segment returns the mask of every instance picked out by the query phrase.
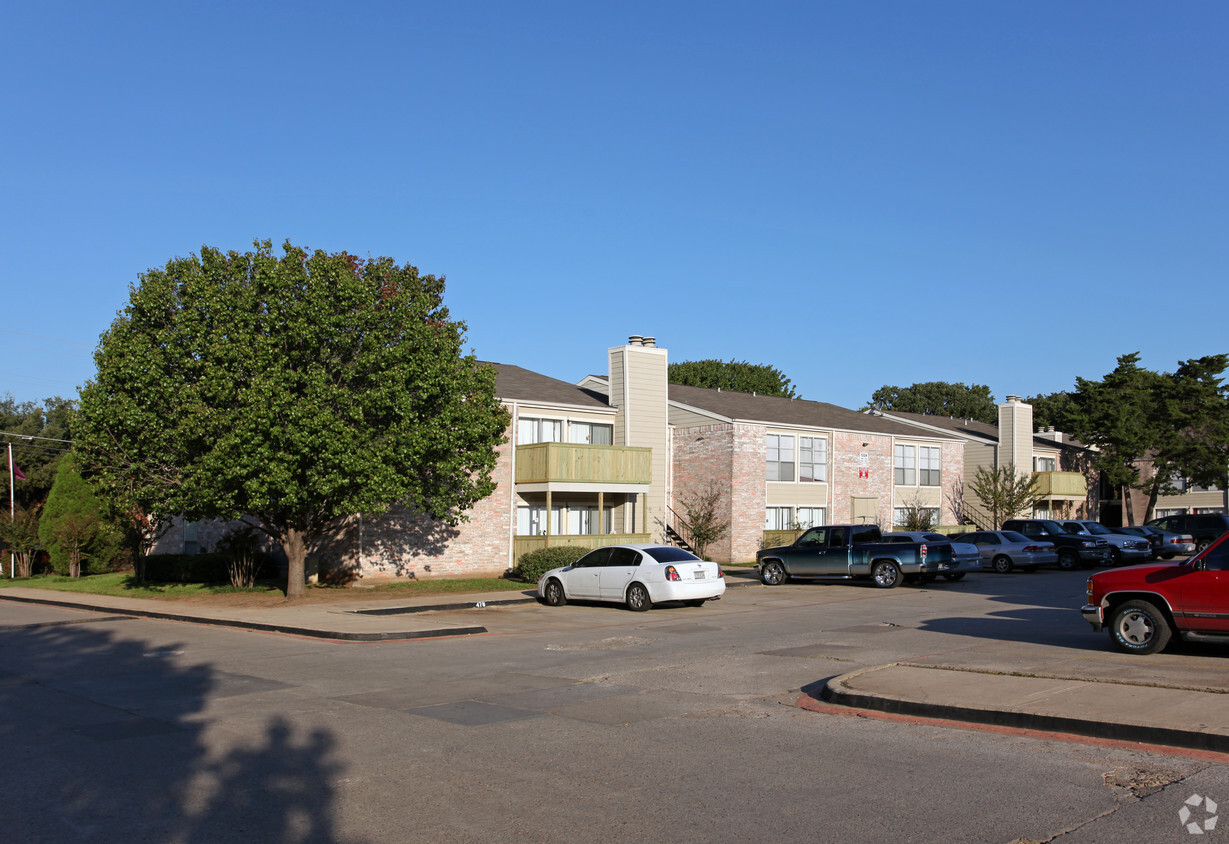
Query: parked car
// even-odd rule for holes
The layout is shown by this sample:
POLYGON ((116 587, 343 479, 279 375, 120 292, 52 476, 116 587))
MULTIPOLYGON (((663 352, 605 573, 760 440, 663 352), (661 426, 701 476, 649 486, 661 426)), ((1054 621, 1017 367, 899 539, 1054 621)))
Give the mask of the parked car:
POLYGON ((1036 571, 1040 566, 1057 564, 1060 558, 1055 543, 1032 539, 1014 531, 977 531, 961 536, 964 540, 975 546, 984 565, 1000 573, 1008 573, 1018 568, 1027 572, 1036 571))
POLYGON ((1069 533, 1057 521, 1048 519, 1009 519, 1003 523, 1002 530, 1019 532, 1030 539, 1052 542, 1055 546, 1058 554, 1058 567, 1065 570, 1072 570, 1085 565, 1107 565, 1111 557, 1110 544, 1104 538, 1077 535, 1069 533))
POLYGON ((885 543, 877 525, 833 525, 808 528, 792 545, 766 548, 757 552, 756 567, 763 583, 770 586, 783 583, 792 577, 837 580, 868 578, 879 588, 892 588, 904 581, 923 582, 932 579, 951 566, 952 552, 950 542, 938 543, 905 542, 885 543))
POLYGON ((1199 554, 1182 563, 1158 563, 1095 573, 1087 579, 1087 600, 1081 612, 1096 633, 1106 629, 1114 646, 1121 651, 1134 654, 1152 654, 1163 650, 1175 634, 1184 639, 1212 640, 1229 643, 1229 537, 1223 536, 1199 554))
POLYGON ((1229 531, 1229 516, 1219 513, 1202 513, 1200 514, 1186 514, 1161 517, 1146 522, 1146 526, 1152 526, 1192 536, 1198 550, 1202 550, 1222 535, 1229 531))
POLYGON ((1111 565, 1117 565, 1147 561, 1151 556, 1151 545, 1147 540, 1129 534, 1119 533, 1093 520, 1064 520, 1060 522, 1065 530, 1072 534, 1104 538, 1110 545, 1111 565))
POLYGON ((905 542, 948 543, 952 549, 952 562, 950 566, 940 570, 942 577, 950 581, 960 581, 969 571, 980 571, 982 566, 980 556, 976 547, 968 543, 961 537, 948 537, 934 532, 922 531, 895 531, 883 535, 883 541, 888 543, 905 542))
POLYGON ((690 606, 700 606, 706 601, 720 598, 727 587, 718 564, 704 561, 688 551, 672 546, 645 544, 605 546, 590 552, 571 565, 549 570, 543 574, 538 583, 538 596, 548 606, 560 606, 573 599, 618 602, 635 611, 646 611, 655 603, 680 601, 690 606))
POLYGON ((1162 558, 1171 559, 1179 554, 1190 554, 1196 552, 1196 546, 1193 539, 1190 535, 1180 534, 1165 530, 1161 528, 1144 525, 1145 526, 1123 526, 1116 530, 1147 538, 1150 542, 1152 550, 1152 559, 1162 558))

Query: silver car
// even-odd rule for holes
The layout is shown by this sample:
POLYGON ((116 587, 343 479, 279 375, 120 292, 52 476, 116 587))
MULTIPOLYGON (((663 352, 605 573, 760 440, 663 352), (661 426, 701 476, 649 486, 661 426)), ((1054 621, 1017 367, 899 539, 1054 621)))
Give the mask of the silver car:
POLYGON ((962 540, 977 546, 982 564, 1000 573, 1009 573, 1016 569, 1031 572, 1044 565, 1055 565, 1058 561, 1058 553, 1054 543, 1030 538, 1014 531, 977 531, 960 536, 962 540))
POLYGON ((1152 549, 1150 542, 1143 538, 1114 531, 1093 520, 1060 520, 1060 524, 1068 533, 1089 536, 1106 540, 1110 545, 1111 558, 1109 562, 1110 565, 1132 564, 1145 561, 1151 557, 1152 549))
POLYGON ((1191 535, 1178 533, 1158 527, 1150 526, 1124 526, 1116 529, 1120 532, 1124 532, 1149 539, 1152 547, 1153 558, 1171 559, 1179 555, 1188 556, 1196 552, 1196 543, 1191 535))
POLYGON ((980 571, 982 567, 980 556, 976 547, 968 543, 963 537, 951 538, 938 533, 926 531, 916 531, 914 532, 895 532, 884 534, 882 541, 888 544, 895 541, 904 542, 917 542, 950 544, 952 548, 952 565, 939 571, 946 580, 959 581, 970 571, 980 571))

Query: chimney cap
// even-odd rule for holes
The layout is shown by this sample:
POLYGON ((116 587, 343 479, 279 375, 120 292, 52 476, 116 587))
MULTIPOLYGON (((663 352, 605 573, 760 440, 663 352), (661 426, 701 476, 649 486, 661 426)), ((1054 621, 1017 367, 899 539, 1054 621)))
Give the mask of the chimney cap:
POLYGON ((642 345, 644 338, 640 335, 630 335, 628 339, 628 345, 642 345))

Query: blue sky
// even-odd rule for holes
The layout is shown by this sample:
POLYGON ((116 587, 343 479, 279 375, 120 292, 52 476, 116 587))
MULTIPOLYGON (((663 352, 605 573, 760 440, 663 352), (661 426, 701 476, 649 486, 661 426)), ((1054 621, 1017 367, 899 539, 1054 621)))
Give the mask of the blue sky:
POLYGON ((477 355, 571 381, 605 369, 605 350, 634 334, 655 336, 673 360, 734 359, 778 366, 803 397, 859 408, 879 386, 937 380, 989 385, 996 398, 1071 389, 1077 376, 1101 378, 1124 352, 1141 351, 1143 366, 1169 372, 1183 359, 1228 351, 1229 272, 1229 5, 1222 2, 1031 2, 505 3, 66 3, 10 4, 3 13, 0 241, 6 318, 0 333, 0 391, 23 401, 70 395, 93 374, 92 350, 143 271, 206 245, 246 251, 257 238, 361 255, 387 255, 448 279, 447 302, 477 355))

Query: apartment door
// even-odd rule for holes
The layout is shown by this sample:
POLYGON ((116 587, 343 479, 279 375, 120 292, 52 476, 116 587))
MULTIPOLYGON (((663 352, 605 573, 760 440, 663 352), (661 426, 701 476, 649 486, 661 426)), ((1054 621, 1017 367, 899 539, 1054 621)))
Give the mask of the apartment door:
POLYGON ((855 524, 877 524, 879 520, 879 497, 868 497, 852 496, 851 501, 851 521, 855 524))

